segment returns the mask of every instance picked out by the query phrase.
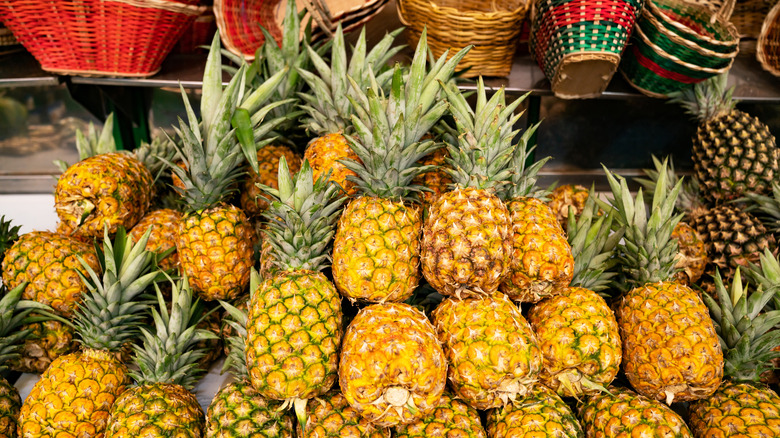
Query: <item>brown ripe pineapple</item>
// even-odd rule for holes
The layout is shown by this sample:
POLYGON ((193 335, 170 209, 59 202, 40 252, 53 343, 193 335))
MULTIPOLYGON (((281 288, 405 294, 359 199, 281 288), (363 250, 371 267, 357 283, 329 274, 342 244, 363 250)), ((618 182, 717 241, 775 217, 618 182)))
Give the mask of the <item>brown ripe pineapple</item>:
POLYGON ((377 427, 358 415, 357 411, 348 404, 346 399, 337 389, 318 397, 307 405, 306 423, 304 428, 299 423, 297 428, 299 437, 314 438, 390 438, 391 432, 389 428, 377 427))
POLYGON ((451 385, 457 396, 475 408, 482 410, 499 407, 516 401, 520 402, 535 384, 542 367, 542 357, 536 337, 517 306, 501 292, 490 296, 459 300, 454 298, 444 299, 431 315, 439 340, 442 344, 449 363, 448 376, 451 385))
POLYGON ((568 222, 569 208, 573 208, 575 218, 581 214, 588 198, 588 190, 585 186, 570 184, 565 184, 556 187, 549 195, 548 205, 554 213, 563 229, 566 230, 568 222))
POLYGON ((446 169, 450 167, 447 161, 449 154, 446 147, 440 147, 431 154, 420 160, 420 164, 424 166, 439 166, 434 169, 417 176, 412 182, 429 189, 431 191, 422 191, 421 194, 423 208, 427 208, 434 203, 439 196, 448 190, 453 181, 446 169))
POLYGON ((280 156, 284 156, 291 171, 295 173, 300 170, 301 160, 300 156, 287 146, 279 145, 267 145, 257 151, 258 173, 251 170, 243 184, 243 188, 240 194, 240 203, 243 210, 250 216, 257 216, 268 207, 267 201, 261 197, 261 189, 256 185, 259 183, 274 188, 278 189, 277 173, 280 156))
POLYGON ((487 434, 481 423, 479 412, 473 407, 461 400, 448 393, 444 393, 441 398, 433 414, 429 416, 410 424, 400 425, 395 428, 395 438, 459 437, 466 438, 486 438, 487 434))
POLYGON ((679 249, 677 261, 675 267, 681 270, 676 273, 677 281, 687 286, 691 286, 697 282, 704 272, 707 261, 707 251, 704 243, 693 228, 685 222, 679 222, 672 231, 672 238, 677 240, 679 249))
POLYGON ((535 386, 522 403, 510 404, 489 411, 487 419, 487 429, 489 438, 508 438, 528 436, 567 438, 583 438, 583 431, 573 412, 553 391, 541 384, 540 384, 535 386))
POLYGON ((623 368, 630 383, 637 392, 653 399, 667 401, 690 401, 705 398, 712 394, 721 383, 724 363, 722 350, 710 315, 699 294, 688 287, 673 281, 677 244, 670 234, 682 215, 674 215, 673 211, 682 183, 678 182, 671 191, 666 188, 667 174, 664 164, 651 205, 652 210, 647 218, 641 188, 634 199, 623 178, 618 179, 605 168, 613 196, 612 204, 616 211, 616 218, 625 231, 623 241, 619 246, 619 259, 624 270, 628 291, 622 296, 616 312, 623 344, 623 368))
POLYGON ((177 272, 179 265, 178 255, 176 252, 176 241, 175 239, 182 216, 181 212, 170 209, 158 209, 150 212, 129 231, 129 235, 136 241, 150 228, 152 229, 147 245, 149 250, 159 254, 169 250, 174 250, 158 262, 160 268, 167 271, 170 270, 177 272))
POLYGON ((24 341, 17 357, 8 362, 9 368, 15 371, 38 374, 43 373, 55 359, 74 351, 78 348, 78 344, 74 338, 74 328, 54 319, 40 322, 32 322, 21 327, 22 330, 29 330, 30 334, 24 341))

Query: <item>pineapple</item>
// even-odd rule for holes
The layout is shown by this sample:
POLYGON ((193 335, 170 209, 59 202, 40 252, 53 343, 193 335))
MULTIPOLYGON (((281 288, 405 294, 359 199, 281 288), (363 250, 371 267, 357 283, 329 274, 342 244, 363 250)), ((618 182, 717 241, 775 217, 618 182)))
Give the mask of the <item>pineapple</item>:
POLYGON ((394 67, 390 94, 385 98, 381 96, 382 90, 371 87, 365 95, 362 90, 355 90, 358 115, 351 118, 359 139, 346 136, 359 160, 344 160, 343 164, 358 176, 348 178, 356 184, 356 195, 347 204, 341 216, 334 240, 332 271, 335 283, 342 295, 353 301, 378 302, 402 302, 411 296, 421 277, 419 269, 420 233, 422 226, 421 210, 414 196, 419 187, 412 184, 412 180, 426 170, 418 161, 435 150, 436 146, 432 141, 419 142, 420 138, 435 125, 446 111, 447 102, 436 100, 441 82, 449 80, 459 60, 464 56, 468 49, 463 50, 445 63, 446 53, 426 72, 428 49, 424 33, 417 46, 407 80, 399 64, 394 67))
POLYGON ((538 124, 523 134, 520 142, 515 148, 513 159, 514 172, 511 177, 511 183, 500 195, 509 209, 513 232, 512 236, 513 248, 510 258, 509 274, 499 288, 515 301, 536 303, 543 298, 559 294, 572 280, 574 264, 571 248, 553 210, 541 198, 545 193, 535 187, 536 175, 549 157, 541 159, 526 169, 526 164, 530 159, 533 148, 528 146, 528 141, 538 126, 538 124))
POLYGON ((103 244, 104 253, 101 258, 102 278, 86 262, 82 261, 87 273, 89 291, 84 295, 75 320, 76 331, 81 340, 81 351, 59 357, 53 361, 33 387, 22 408, 19 420, 19 432, 22 437, 66 436, 101 437, 105 431, 110 410, 114 402, 131 382, 127 367, 115 357, 115 353, 136 336, 149 304, 139 300, 139 296, 155 281, 158 273, 152 270, 154 254, 145 250, 148 232, 136 243, 119 227, 112 243, 106 226, 103 244))
POLYGON ((313 172, 307 161, 295 176, 290 175, 285 159, 281 157, 278 176, 279 190, 262 187, 273 203, 264 214, 269 221, 266 237, 274 249, 274 261, 279 270, 274 276, 264 280, 252 296, 247 325, 246 362, 251 383, 262 397, 285 401, 285 405, 292 405, 300 419, 307 399, 326 393, 337 379, 338 351, 342 336, 342 321, 341 300, 334 286, 320 270, 325 269, 328 259, 327 249, 343 199, 337 186, 327 179, 328 173, 313 181, 313 172))
POLYGON ((15 242, 20 238, 18 233, 21 228, 21 225, 12 225, 12 220, 6 220, 4 214, 0 219, 0 263, 4 258, 6 251, 12 247, 15 242))
POLYGON ((632 437, 694 438, 688 427, 677 413, 664 404, 623 388, 611 387, 607 391, 591 397, 579 407, 579 415, 582 427, 587 437, 619 438, 632 437))
POLYGON ((431 316, 439 340, 442 344, 449 363, 448 377, 452 387, 458 397, 477 409, 483 410, 502 406, 514 401, 520 401, 536 383, 542 367, 542 355, 536 337, 518 307, 505 295, 499 292, 491 296, 459 300, 452 298, 445 299, 434 311, 431 316))
POLYGON ((18 372, 40 374, 44 372, 54 360, 61 356, 77 351, 78 343, 75 337, 74 328, 70 325, 54 319, 25 324, 22 328, 30 333, 23 342, 17 357, 8 362, 9 368, 18 372))
POLYGON ((268 203, 261 195, 261 190, 258 186, 257 183, 277 189, 278 189, 278 184, 276 176, 280 157, 284 156, 292 173, 297 173, 300 169, 301 159, 293 150, 286 146, 281 146, 269 145, 257 151, 258 172, 251 171, 250 174, 243 184, 243 189, 240 194, 240 201, 241 207, 249 216, 257 216, 263 211, 268 208, 268 203))
POLYGON ((276 119, 265 123, 264 117, 274 107, 280 105, 283 101, 261 107, 270 97, 275 87, 283 80, 286 70, 282 70, 248 95, 243 94, 242 86, 247 71, 243 65, 224 90, 222 86, 219 36, 216 34, 211 46, 204 74, 201 107, 202 120, 198 120, 184 91, 182 92, 189 123, 180 122, 177 132, 180 142, 175 146, 185 161, 184 169, 167 160, 173 172, 186 186, 178 191, 183 195, 187 208, 177 233, 176 245, 182 272, 188 277, 192 290, 206 301, 235 298, 246 291, 253 261, 255 233, 249 219, 241 209, 224 203, 224 197, 231 193, 229 188, 242 171, 241 162, 246 159, 257 173, 256 149, 269 143, 271 139, 264 139, 271 130, 283 120, 276 119), (231 131, 231 123, 238 127, 231 131))
MULTIPOLYGON (((212 438, 294 438, 293 417, 285 410, 280 410, 282 402, 263 398, 251 384, 247 369, 245 352, 247 331, 246 327, 248 316, 246 310, 221 301, 228 315, 225 320, 226 326, 231 328, 232 333, 225 342, 229 349, 222 371, 232 370, 234 380, 223 387, 216 393, 208 408, 206 418, 206 438, 212 438)), ((253 291, 259 287, 260 278, 253 269, 249 289, 253 291)))
POLYGON ((201 371, 197 366, 197 360, 206 353, 196 345, 202 340, 216 337, 211 331, 195 328, 203 317, 198 301, 193 299, 185 278, 182 282, 171 287, 170 311, 161 291, 157 289, 158 308, 151 309, 154 323, 150 329, 142 328, 143 345, 135 347, 133 363, 139 368, 129 372, 136 384, 123 391, 110 408, 105 437, 134 437, 146 435, 167 436, 174 433, 178 436, 200 437, 204 436, 205 417, 199 403, 192 391, 201 371))
POLYGON ((599 208, 595 200, 596 194, 592 189, 579 216, 575 221, 574 209, 570 211, 569 240, 575 255, 575 272, 571 285, 558 295, 544 299, 529 309, 528 320, 539 341, 543 357, 543 369, 540 375, 541 382, 560 395, 577 397, 594 394, 608 386, 617 376, 622 357, 621 341, 616 317, 605 300, 597 293, 607 288, 611 280, 616 274, 613 252, 622 235, 621 231, 611 233, 614 214, 599 214, 599 208))
POLYGON ((468 404, 445 392, 441 398, 433 414, 429 416, 410 424, 400 425, 395 428, 395 438, 455 437, 472 438, 487 438, 486 433, 477 410, 468 404))
POLYGON ((706 246, 704 242, 690 225, 681 221, 674 227, 671 237, 677 240, 679 249, 675 268, 679 270, 676 275, 676 279, 679 283, 687 286, 691 286, 697 282, 704 273, 707 260, 707 255, 706 246))
POLYGON ((373 74, 379 75, 375 78, 381 89, 385 89, 390 77, 390 72, 381 73, 385 63, 400 50, 400 46, 392 47, 393 39, 400 33, 401 29, 388 33, 367 53, 364 27, 348 61, 346 45, 340 23, 333 37, 330 62, 326 62, 313 48, 307 45, 307 50, 316 70, 316 74, 299 68, 295 69, 311 90, 300 95, 304 102, 301 108, 308 113, 304 125, 309 133, 316 136, 309 142, 304 153, 304 159, 308 160, 314 171, 315 179, 327 171, 331 170, 331 179, 342 187, 348 195, 354 194, 356 189, 353 182, 346 177, 357 175, 343 164, 342 159, 359 160, 350 147, 345 136, 353 134, 351 117, 355 112, 351 98, 356 99, 355 91, 368 89, 372 84, 373 74), (350 88, 349 78, 357 83, 350 88))
POLYGON ((381 427, 390 427, 417 421, 430 415, 434 412, 445 389, 447 372, 446 357, 436 336, 434 328, 423 313, 404 303, 372 304, 361 309, 347 328, 343 341, 339 369, 339 386, 348 403, 367 421, 381 427))
POLYGON ((345 397, 336 389, 314 399, 313 403, 307 404, 307 417, 304 428, 298 423, 298 436, 309 438, 391 438, 390 429, 375 426, 359 416, 355 409, 349 406, 345 397))
POLYGON ((498 90, 488 102, 481 78, 477 84, 477 111, 472 111, 464 96, 454 87, 444 86, 457 127, 457 144, 446 144, 451 157, 448 162, 453 168, 450 172, 454 182, 454 190, 441 195, 431 207, 423 228, 421 251, 422 272, 428 283, 442 295, 461 297, 494 294, 508 274, 512 249, 512 225, 509 211, 496 192, 509 182, 513 152, 512 140, 514 136, 513 125, 520 115, 512 115, 523 98, 505 106, 503 89, 498 90))
POLYGON ((670 192, 666 187, 667 173, 664 165, 659 176, 648 219, 641 188, 633 199, 624 179, 614 175, 605 168, 613 196, 612 202, 618 222, 625 230, 623 241, 618 247, 619 260, 622 266, 626 289, 630 288, 620 299, 616 313, 623 345, 623 368, 630 383, 637 392, 654 400, 675 401, 690 401, 706 398, 714 392, 720 384, 723 376, 723 355, 712 320, 699 294, 688 287, 674 282, 676 243, 670 234, 683 215, 673 213, 676 199, 682 185, 680 180, 670 192))
POLYGON ((696 177, 705 189, 703 193, 714 202, 719 203, 734 200, 748 193, 767 194, 771 189, 771 184, 778 175, 780 155, 774 136, 770 133, 767 125, 746 113, 735 108, 736 102, 732 100, 733 87, 726 90, 728 73, 711 78, 686 89, 673 96, 671 101, 680 103, 699 122, 692 146, 692 157, 696 177))
MULTIPOLYGON (((412 183, 422 186, 429 189, 421 192, 421 199, 424 210, 427 210, 444 192, 448 191, 450 186, 453 182, 452 178, 446 170, 449 166, 446 160, 450 157, 446 147, 438 147, 433 153, 422 158, 418 163, 422 166, 435 166, 428 171, 419 175, 412 180, 412 183)), ((423 139, 427 136, 422 136, 423 139)))
POLYGON ((744 198, 740 200, 747 203, 745 211, 755 215, 763 223, 767 230, 777 236, 780 232, 780 183, 773 181, 771 196, 752 193, 746 193, 744 198))
POLYGON ((532 436, 564 438, 583 438, 584 434, 580 425, 571 409, 552 390, 541 384, 535 386, 522 402, 510 404, 489 411, 487 418, 487 428, 488 436, 492 438, 508 438, 520 436, 532 436))
POLYGON ((149 251, 159 254, 163 254, 168 253, 157 262, 161 270, 177 272, 179 265, 178 254, 175 252, 176 248, 176 234, 183 215, 181 212, 171 209, 158 209, 150 212, 146 215, 129 231, 129 235, 136 241, 151 227, 151 233, 147 243, 149 251))
POLYGON ((588 189, 581 185, 569 184, 565 184, 555 187, 549 196, 548 205, 555 214, 562 228, 566 230, 570 208, 574 209, 575 218, 581 214, 584 208, 589 195, 588 189))
POLYGON ((713 316, 724 353, 726 363, 724 373, 727 380, 711 397, 691 404, 689 424, 696 437, 720 436, 780 436, 780 397, 773 390, 759 382, 765 373, 774 369, 773 361, 780 357, 780 353, 775 349, 780 343, 780 331, 774 329, 780 319, 780 310, 766 310, 769 300, 776 299, 777 285, 751 292, 744 286, 738 268, 728 290, 717 272, 714 280, 718 301, 708 296, 703 297, 713 316))

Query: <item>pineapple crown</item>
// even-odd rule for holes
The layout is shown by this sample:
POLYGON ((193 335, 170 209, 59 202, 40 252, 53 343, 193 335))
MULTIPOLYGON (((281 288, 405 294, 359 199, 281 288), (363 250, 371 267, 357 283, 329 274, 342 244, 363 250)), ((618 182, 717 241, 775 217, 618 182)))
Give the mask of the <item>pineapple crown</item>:
POLYGON ((671 280, 674 273, 678 248, 677 240, 671 237, 673 229, 682 218, 682 214, 674 214, 675 203, 682 185, 682 181, 678 181, 671 190, 667 190, 667 178, 666 163, 664 163, 658 177, 656 189, 652 198, 651 211, 648 218, 641 187, 634 199, 624 178, 611 172, 603 166, 613 195, 610 205, 598 200, 601 207, 609 214, 609 209, 615 209, 614 214, 618 224, 624 231, 623 241, 618 246, 618 259, 627 281, 619 283, 618 288, 628 290, 649 283, 671 280))
MULTIPOLYGON (((345 166, 358 175, 347 177, 356 183, 357 188, 362 194, 384 198, 410 199, 422 188, 412 183, 413 178, 435 167, 419 165, 419 160, 433 152, 439 147, 434 141, 420 142, 421 137, 430 131, 446 112, 448 104, 444 101, 437 99, 442 84, 449 81, 458 63, 471 47, 465 48, 448 60, 446 52, 428 68, 427 63, 428 50, 426 32, 423 30, 407 75, 398 63, 394 66, 389 95, 385 96, 377 81, 372 80, 372 86, 365 91, 360 89, 360 84, 350 78, 355 97, 348 96, 356 113, 351 118, 358 138, 347 136, 350 146, 361 162, 348 159, 340 160, 345 166)), ((373 73, 369 70, 368 75, 373 78, 373 73)))
POLYGON ((574 272, 571 286, 577 286, 597 292, 605 290, 610 286, 612 278, 617 275, 615 271, 618 261, 614 256, 615 250, 624 233, 624 229, 619 228, 616 232, 612 232, 614 216, 614 209, 602 215, 596 199, 597 195, 592 186, 582 212, 579 217, 575 217, 574 209, 570 207, 568 214, 568 240, 574 255, 574 272))
MULTIPOLYGON (((514 149, 512 142, 518 131, 513 127, 522 114, 514 114, 515 110, 525 98, 527 94, 508 105, 505 104, 505 93, 503 87, 493 94, 490 100, 487 100, 483 81, 480 76, 477 83, 477 95, 476 110, 472 110, 464 95, 452 84, 443 85, 450 107, 450 112, 455 124, 457 143, 447 142, 446 146, 450 155, 448 162, 453 168, 445 170, 452 176, 455 186, 470 187, 499 191, 510 182, 513 170, 514 149)), ((444 138, 452 138, 452 135, 444 138)))
POLYGON ((768 230, 776 234, 780 232, 780 182, 772 181, 772 196, 754 193, 746 192, 744 197, 737 201, 742 202, 746 204, 745 211, 752 213, 758 217, 768 230))
MULTIPOLYGON (((83 160, 87 158, 106 153, 117 152, 117 148, 114 137, 113 128, 114 115, 111 112, 107 117, 99 134, 94 124, 91 121, 88 126, 88 130, 86 136, 81 129, 76 129, 76 148, 79 154, 79 161, 83 160)), ((63 172, 71 165, 62 160, 54 160, 54 164, 63 172)))
POLYGON ((735 87, 726 88, 728 77, 728 73, 723 73, 700 82, 691 87, 684 88, 683 90, 669 94, 669 103, 676 103, 681 105, 688 114, 692 115, 695 120, 702 121, 706 121, 730 112, 735 108, 736 102, 732 98, 735 87))
MULTIPOLYGON (((247 334, 247 328, 248 313, 224 301, 220 301, 220 303, 226 311, 225 323, 229 325, 234 329, 236 334, 230 337, 226 341, 230 347, 222 369, 222 373, 230 371, 237 380, 248 380, 249 376, 247 367, 245 350, 247 334)), ((250 294, 253 294, 259 287, 262 280, 258 272, 253 267, 250 276, 250 294)), ((251 295, 249 299, 251 303, 251 295)))
MULTIPOLYGON (((675 172, 673 161, 671 156, 666 157, 663 162, 653 154, 652 158, 655 169, 642 169, 647 178, 635 178, 635 181, 642 186, 647 196, 654 197, 660 173, 664 171, 664 163, 667 163, 665 170, 667 183, 667 190, 671 190, 681 179, 675 172)), ((690 215, 695 215, 705 208, 705 204, 700 195, 700 187, 698 181, 694 178, 687 178, 683 182, 675 205, 678 211, 690 215)))
POLYGON ((270 206, 262 215, 269 221, 266 237, 274 252, 274 264, 282 270, 310 270, 319 271, 327 266, 329 259, 327 250, 340 214, 340 208, 345 200, 338 185, 329 180, 330 171, 314 180, 312 168, 306 159, 297 175, 291 175, 285 158, 281 157, 279 163, 278 180, 279 190, 261 184, 257 184, 267 195, 270 206))
POLYGON ((133 151, 136 159, 145 165, 145 166, 155 178, 156 181, 162 173, 167 167, 164 160, 171 162, 176 161, 182 157, 177 157, 177 149, 172 141, 165 133, 159 132, 151 138, 151 142, 142 142, 140 146, 133 151))
POLYGON ((219 33, 217 33, 210 48, 204 72, 201 105, 201 118, 200 122, 191 106, 184 88, 180 86, 189 123, 179 119, 179 128, 173 127, 180 142, 174 142, 178 153, 184 158, 184 170, 169 160, 162 159, 182 181, 185 187, 179 190, 190 209, 199 210, 218 204, 224 197, 232 192, 231 183, 243 174, 242 164, 246 160, 254 171, 258 173, 257 149, 272 142, 275 138, 267 138, 268 134, 284 120, 279 118, 265 121, 268 112, 288 101, 278 101, 264 106, 287 73, 287 68, 280 71, 245 96, 246 66, 242 65, 223 91, 219 33))
POLYGON ((158 308, 151 309, 155 332, 153 332, 141 326, 140 330, 143 340, 143 346, 135 346, 135 363, 138 367, 138 371, 131 371, 130 374, 138 384, 159 383, 167 383, 180 385, 191 391, 203 370, 198 369, 197 360, 206 353, 196 348, 196 344, 202 340, 216 338, 215 334, 207 330, 195 327, 204 318, 203 310, 198 300, 194 300, 186 276, 178 284, 172 280, 171 307, 169 311, 161 291, 155 283, 158 308))
POLYGON ((368 53, 364 26, 348 61, 342 28, 339 24, 332 40, 330 63, 326 62, 308 43, 306 47, 317 74, 299 68, 295 69, 312 91, 298 94, 305 103, 300 107, 309 115, 304 124, 308 131, 318 136, 330 133, 352 134, 351 116, 354 112, 353 103, 355 90, 364 90, 371 87, 374 81, 379 88, 386 89, 393 74, 393 70, 386 70, 384 66, 390 58, 401 50, 402 46, 393 46, 393 41, 402 29, 398 29, 385 35, 368 53), (350 87, 349 76, 358 85, 350 87))
POLYGON ((751 294, 742 283, 738 267, 728 290, 724 284, 718 271, 714 277, 718 301, 707 294, 703 294, 703 298, 710 312, 724 355, 724 375, 736 381, 756 382, 760 380, 762 373, 774 369, 771 361, 780 357, 780 351, 772 350, 780 344, 780 331, 774 329, 780 322, 780 310, 765 311, 766 306, 778 293, 777 286, 757 290, 751 294))
MULTIPOLYGON (((755 264, 748 260, 746 268, 744 272, 750 281, 759 287, 766 289, 771 289, 780 283, 780 260, 778 260, 777 255, 772 253, 771 248, 765 248, 763 252, 759 254, 759 263, 755 264)), ((774 307, 780 310, 780 293, 774 297, 774 307)))
POLYGON ((4 214, 0 219, 0 263, 4 258, 5 253, 19 238, 19 231, 22 227, 20 225, 12 226, 12 220, 6 220, 4 214))
POLYGON ((510 178, 510 184, 505 187, 500 196, 504 200, 515 199, 523 197, 533 197, 545 200, 551 191, 542 189, 536 186, 538 172, 551 157, 545 157, 533 163, 533 154, 535 147, 529 144, 532 137, 538 128, 541 122, 539 122, 528 129, 523 133, 514 149, 512 160, 512 165, 513 171, 510 178), (533 164, 528 167, 528 162, 533 164))
POLYGON ((139 298, 146 288, 157 280, 159 272, 155 268, 155 253, 145 249, 151 231, 151 227, 136 243, 120 226, 112 242, 106 225, 102 251, 98 250, 98 257, 103 275, 99 276, 83 259, 79 259, 88 274, 88 278, 82 277, 89 291, 83 295, 81 305, 77 308, 74 320, 75 330, 80 336, 82 345, 87 348, 99 350, 119 351, 124 343, 136 337, 149 303, 139 298))

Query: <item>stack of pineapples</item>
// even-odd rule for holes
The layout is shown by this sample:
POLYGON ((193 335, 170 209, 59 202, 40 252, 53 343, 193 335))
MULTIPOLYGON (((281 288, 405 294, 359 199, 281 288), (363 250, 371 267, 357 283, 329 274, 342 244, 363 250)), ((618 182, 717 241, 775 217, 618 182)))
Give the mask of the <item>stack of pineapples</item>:
POLYGON ((780 228, 780 185, 773 184, 778 159, 773 137, 757 121, 735 110, 717 81, 687 97, 707 120, 695 138, 696 179, 680 179, 669 162, 658 160, 635 194, 623 178, 605 169, 611 192, 602 196, 582 187, 561 187, 552 192, 537 186, 537 174, 548 159, 534 160, 531 140, 538 125, 518 132, 524 96, 509 103, 503 89, 487 91, 481 79, 470 96, 457 88, 458 63, 468 49, 436 59, 430 55, 424 32, 408 65, 389 63, 401 50, 390 33, 370 49, 362 32, 349 51, 340 29, 329 44, 313 44, 292 0, 288 4, 283 39, 278 45, 269 34, 251 65, 232 57, 235 67, 223 66, 218 37, 211 43, 198 112, 183 91, 184 116, 170 133, 131 153, 116 150, 110 125, 78 136, 81 161, 65 168, 56 185, 57 231, 24 234, 0 220, 3 283, 12 290, 0 304, 3 361, 21 371, 42 373, 20 411, 0 411, 9 436, 371 437, 595 437, 780 436, 780 399, 769 385, 780 345, 780 270, 771 233, 780 228), (216 338, 225 339, 225 368, 234 378, 217 393, 204 415, 192 392, 201 374, 223 351, 216 338), (711 294, 699 291, 703 271, 711 294), (20 316, 5 324, 16 306, 20 316))

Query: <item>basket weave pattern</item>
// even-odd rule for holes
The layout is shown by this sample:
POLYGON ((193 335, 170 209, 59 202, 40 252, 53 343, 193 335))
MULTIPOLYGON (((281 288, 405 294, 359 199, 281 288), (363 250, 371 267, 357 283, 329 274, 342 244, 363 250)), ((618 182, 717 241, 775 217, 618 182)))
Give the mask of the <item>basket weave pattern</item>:
POLYGON ((529 6, 524 0, 499 0, 487 1, 473 0, 455 1, 451 0, 434 2, 427 0, 397 0, 398 13, 402 23, 407 27, 409 43, 412 47, 416 46, 423 29, 427 25, 427 41, 435 57, 439 57, 449 49, 450 55, 471 44, 475 45, 458 65, 462 67, 471 67, 464 76, 468 77, 485 76, 507 76, 511 70, 513 57, 516 52, 519 34, 529 6))
POLYGON ((40 63, 44 70, 61 74, 105 76, 144 77, 155 74, 183 31, 203 10, 199 7, 183 3, 161 0, 30 0, 23 1, 0 0, 0 18, 22 44, 40 63))
POLYGON ((273 36, 276 41, 281 41, 282 32, 276 17, 276 11, 282 0, 214 0, 214 12, 221 39, 226 49, 233 53, 244 57, 250 61, 254 59, 256 50, 264 43, 265 37, 260 27, 261 25, 273 36))
POLYGON ((780 76, 780 0, 770 11, 763 23, 757 45, 757 59, 765 70, 776 76, 780 76))

